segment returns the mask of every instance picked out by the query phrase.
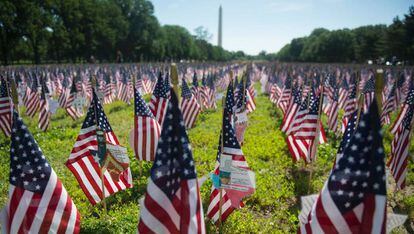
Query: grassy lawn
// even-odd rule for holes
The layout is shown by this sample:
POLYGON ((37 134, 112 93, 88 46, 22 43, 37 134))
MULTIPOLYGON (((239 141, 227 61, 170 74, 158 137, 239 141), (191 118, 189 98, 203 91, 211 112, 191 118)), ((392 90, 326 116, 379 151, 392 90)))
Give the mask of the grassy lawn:
MULTIPOLYGON (((265 95, 260 95, 256 98, 257 110, 249 116, 249 125, 246 131, 245 140, 243 151, 251 168, 255 171, 257 189, 254 195, 245 200, 246 207, 234 212, 223 225, 223 233, 290 233, 295 232, 298 221, 297 217, 300 207, 300 196, 314 193, 318 193, 328 175, 340 139, 332 134, 328 136, 329 144, 319 146, 318 157, 315 164, 306 166, 302 163, 293 164, 283 136, 279 129, 281 121, 281 113, 276 110, 265 95)), ((81 229, 82 233, 135 233, 139 214, 139 200, 144 193, 151 163, 142 163, 142 176, 140 176, 140 164, 134 157, 131 148, 128 144, 129 131, 133 126, 133 107, 121 102, 116 102, 105 106, 105 111, 114 131, 122 145, 127 146, 130 157, 134 183, 134 188, 120 192, 107 199, 108 215, 102 218, 102 206, 98 204, 94 207, 89 202, 78 185, 76 179, 64 164, 69 155, 81 126, 83 119, 72 121, 61 108, 52 118, 50 129, 45 133, 40 132, 37 126, 37 117, 32 120, 23 115, 24 119, 47 158, 69 193, 82 216, 81 229)), ((218 110, 203 112, 199 117, 194 128, 188 131, 191 143, 199 177, 207 174, 214 168, 221 116, 220 104, 218 110)), ((410 222, 414 220, 414 166, 411 160, 406 191, 394 193, 390 188, 389 192, 390 210, 411 215, 410 222)), ((0 134, 0 207, 7 202, 8 187, 9 155, 10 140, 0 134)), ((212 182, 208 181, 203 184, 201 189, 204 206, 206 212, 212 182)), ((392 136, 387 132, 385 136, 384 145, 389 153, 392 136)), ((212 232, 217 232, 217 228, 206 221, 207 231, 212 232)), ((411 152, 414 152, 414 144, 411 144, 411 152)))

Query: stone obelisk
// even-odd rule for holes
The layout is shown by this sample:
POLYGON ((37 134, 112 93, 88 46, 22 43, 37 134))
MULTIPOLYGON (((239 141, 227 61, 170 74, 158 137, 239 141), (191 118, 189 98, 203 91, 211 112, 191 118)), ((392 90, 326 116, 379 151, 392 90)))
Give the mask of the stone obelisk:
POLYGON ((221 47, 222 47, 222 7, 220 4, 219 11, 219 15, 218 30, 218 46, 221 47))

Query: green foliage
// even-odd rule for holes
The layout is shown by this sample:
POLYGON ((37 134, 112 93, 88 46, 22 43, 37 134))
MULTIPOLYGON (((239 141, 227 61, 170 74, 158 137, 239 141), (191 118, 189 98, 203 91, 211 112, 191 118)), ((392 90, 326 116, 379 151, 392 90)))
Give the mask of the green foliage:
POLYGON ((374 25, 362 26, 351 30, 347 29, 336 30, 330 31, 323 28, 316 29, 307 37, 296 38, 286 45, 277 53, 276 58, 283 61, 320 62, 335 62, 339 63, 348 62, 365 62, 368 60, 375 60, 383 57, 388 60, 393 60, 395 58, 401 60, 413 61, 414 55, 413 43, 414 33, 414 7, 410 7, 409 13, 405 15, 403 21, 396 17, 391 25, 374 25))
POLYGON ((154 8, 151 2, 147 0, 80 0, 20 1, 5 0, 0 2, 0 54, 3 64, 7 65, 12 63, 30 60, 36 64, 47 62, 121 62, 177 60, 186 59, 223 61, 232 59, 240 55, 222 49, 207 42, 211 36, 201 27, 197 28, 195 36, 191 35, 187 30, 179 26, 161 26, 154 14, 154 8))

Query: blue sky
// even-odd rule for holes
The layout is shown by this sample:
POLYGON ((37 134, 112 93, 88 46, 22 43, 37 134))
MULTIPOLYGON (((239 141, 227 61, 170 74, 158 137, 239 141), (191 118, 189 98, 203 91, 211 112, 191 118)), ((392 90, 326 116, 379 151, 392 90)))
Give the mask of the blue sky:
POLYGON ((280 0, 151 0, 155 8, 155 14, 161 24, 175 24, 185 26, 192 34, 197 26, 205 26, 213 36, 211 43, 217 44, 218 17, 218 9, 221 4, 223 8, 223 47, 230 51, 242 50, 249 54, 256 54, 262 50, 269 52, 276 52, 293 38, 308 35, 314 28, 323 27, 329 29, 352 28, 369 24, 390 24, 395 16, 402 16, 407 13, 410 5, 414 5, 414 1, 410 0, 290 0, 286 1, 280 0))

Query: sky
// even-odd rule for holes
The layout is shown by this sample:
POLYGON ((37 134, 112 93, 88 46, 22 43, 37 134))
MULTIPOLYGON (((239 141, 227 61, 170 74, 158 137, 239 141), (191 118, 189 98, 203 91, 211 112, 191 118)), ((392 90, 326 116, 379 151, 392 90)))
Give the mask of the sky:
POLYGON ((223 8, 223 48, 232 51, 241 50, 248 54, 254 55, 263 50, 269 53, 276 52, 294 38, 309 35, 313 29, 320 27, 330 29, 354 28, 370 24, 391 24, 394 17, 398 16, 402 18, 408 11, 410 5, 414 5, 414 1, 410 0, 151 0, 155 9, 155 14, 162 25, 171 24, 179 25, 188 29, 190 33, 194 34, 194 29, 200 26, 206 27, 213 36, 210 42, 215 45, 217 44, 218 16, 218 9, 221 4, 223 8))

